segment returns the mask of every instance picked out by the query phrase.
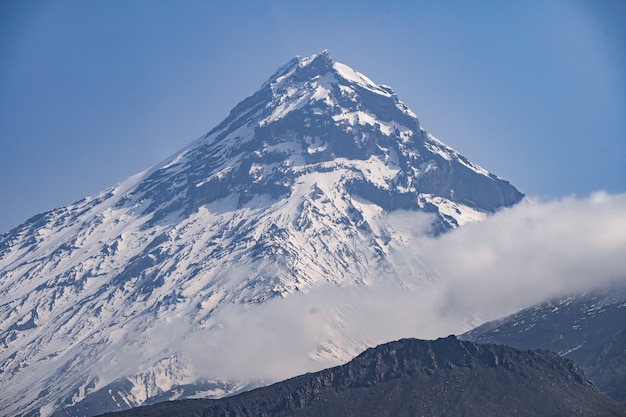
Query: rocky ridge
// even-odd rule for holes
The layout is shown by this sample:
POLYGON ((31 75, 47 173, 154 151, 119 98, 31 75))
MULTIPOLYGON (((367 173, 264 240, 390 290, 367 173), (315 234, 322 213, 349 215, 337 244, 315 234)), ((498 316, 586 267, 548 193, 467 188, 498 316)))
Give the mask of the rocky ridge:
POLYGON ((487 345, 464 342, 452 336, 434 341, 406 339, 381 345, 366 351, 345 365, 301 376, 266 387, 219 400, 187 400, 164 403, 106 415, 112 417, 200 416, 207 417, 228 415, 234 417, 269 416, 277 417, 332 416, 448 416, 483 417, 507 415, 514 416, 625 416, 626 409, 611 400, 593 386, 577 366, 552 352, 519 350, 499 345, 487 345))

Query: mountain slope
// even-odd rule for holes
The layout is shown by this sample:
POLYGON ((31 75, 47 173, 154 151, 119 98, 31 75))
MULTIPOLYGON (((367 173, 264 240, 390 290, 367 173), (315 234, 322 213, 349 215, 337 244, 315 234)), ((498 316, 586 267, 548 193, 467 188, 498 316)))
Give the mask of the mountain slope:
POLYGON ((610 292, 597 292, 581 294, 551 301, 521 311, 505 318, 484 324, 460 336, 465 339, 483 343, 500 343, 521 348, 536 349, 548 349, 556 352, 578 364, 595 384, 614 399, 626 404, 626 289, 614 289, 610 292))
POLYGON ((433 341, 409 339, 388 343, 366 351, 345 365, 311 374, 304 375, 263 388, 219 400, 186 400, 159 404, 106 415, 112 417, 202 416, 206 417, 228 415, 234 417, 263 416, 351 416, 370 417, 392 416, 397 417, 422 415, 478 417, 501 416, 625 416, 626 409, 608 398, 591 384, 574 364, 549 351, 522 351, 503 346, 475 344, 450 337, 433 341))
MULTIPOLYGON (((388 89, 322 53, 306 58, 296 58, 281 68, 257 92, 237 105, 221 124, 164 163, 128 179, 98 195, 37 216, 0 237, 0 391, 6 393, 0 401, 0 414, 92 413, 139 405, 158 398, 197 395, 220 396, 242 388, 240 376, 221 366, 229 358, 218 358, 217 348, 240 345, 236 321, 272 302, 327 285, 346 287, 368 286, 383 282, 401 288, 415 288, 430 279, 412 248, 414 238, 424 233, 438 234, 517 202, 523 197, 512 185, 472 163, 421 129, 417 117, 388 89), (199 352, 196 346, 206 346, 210 354, 199 352), (97 402, 97 409, 82 407, 97 402)), ((362 335, 352 333, 340 314, 330 317, 301 352, 307 370, 348 359, 369 343, 362 335)))

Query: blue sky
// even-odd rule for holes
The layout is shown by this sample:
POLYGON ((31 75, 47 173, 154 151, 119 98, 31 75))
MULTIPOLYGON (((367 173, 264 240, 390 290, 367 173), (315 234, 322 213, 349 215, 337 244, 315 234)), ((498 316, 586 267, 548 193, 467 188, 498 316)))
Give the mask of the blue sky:
POLYGON ((155 0, 33 1, 3 0, 0 7, 0 232, 6 231, 38 213, 73 202, 101 190, 166 158, 219 123, 236 103, 256 91, 275 70, 296 55, 307 56, 327 48, 335 60, 347 64, 378 83, 388 84, 418 116, 424 128, 475 162, 509 181, 527 195, 555 198, 604 190, 614 193, 626 191, 626 2, 619 0, 473 1, 358 2, 354 1, 163 1, 155 0))

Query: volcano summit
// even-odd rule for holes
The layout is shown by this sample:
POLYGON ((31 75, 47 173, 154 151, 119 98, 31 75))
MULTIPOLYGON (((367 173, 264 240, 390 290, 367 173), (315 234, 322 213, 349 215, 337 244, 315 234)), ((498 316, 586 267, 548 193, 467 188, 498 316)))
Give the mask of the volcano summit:
MULTIPOLYGON (((390 88, 377 84, 323 52, 307 58, 296 58, 279 69, 256 93, 239 103, 221 124, 164 163, 132 177, 95 196, 33 217, 0 238, 0 415, 92 415, 178 397, 221 396, 244 388, 237 352, 245 352, 252 364, 266 363, 267 351, 253 350, 237 337, 249 330, 256 313, 270 305, 277 317, 295 315, 289 299, 308 296, 311 291, 326 286, 352 288, 384 283, 402 289, 416 288, 431 278, 412 249, 415 236, 440 234, 520 201, 523 195, 508 183, 471 162, 422 129, 415 114, 401 102, 390 88)), ((295 336, 272 337, 272 350, 290 349, 305 363, 290 375, 347 360, 371 344, 339 311, 319 313, 305 341, 295 336)), ((260 372, 258 379, 274 377, 260 372)))

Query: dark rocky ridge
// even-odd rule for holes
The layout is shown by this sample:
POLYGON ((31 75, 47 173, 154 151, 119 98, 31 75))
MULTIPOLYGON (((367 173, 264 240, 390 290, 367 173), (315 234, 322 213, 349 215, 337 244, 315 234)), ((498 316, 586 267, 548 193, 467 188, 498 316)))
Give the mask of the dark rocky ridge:
POLYGON ((277 416, 358 416, 362 417, 447 416, 483 417, 500 416, 626 416, 626 409, 613 401, 595 387, 575 364, 549 351, 524 351, 500 345, 484 345, 460 340, 452 336, 432 341, 405 339, 369 349, 345 365, 293 378, 273 385, 219 400, 186 400, 163 403, 105 415, 110 417, 173 416, 232 417, 277 416))

